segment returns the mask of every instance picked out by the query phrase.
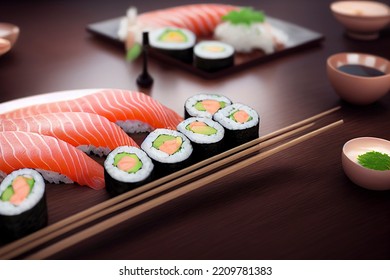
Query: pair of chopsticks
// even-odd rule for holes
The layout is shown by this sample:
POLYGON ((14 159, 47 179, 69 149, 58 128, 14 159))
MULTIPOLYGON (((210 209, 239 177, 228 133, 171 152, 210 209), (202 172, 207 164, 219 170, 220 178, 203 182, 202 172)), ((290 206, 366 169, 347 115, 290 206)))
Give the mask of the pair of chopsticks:
POLYGON ((122 210, 144 200, 149 200, 135 207, 131 208, 65 238, 39 251, 27 256, 28 259, 44 259, 117 225, 125 221, 190 192, 200 188, 225 176, 259 161, 320 134, 343 123, 341 120, 308 133, 276 147, 239 162, 233 166, 229 166, 204 177, 200 176, 220 168, 234 161, 252 154, 286 139, 311 127, 314 121, 332 113, 341 107, 336 107, 329 110, 264 136, 215 156, 128 192, 87 209, 7 245, 0 249, 0 259, 11 259, 23 255, 40 246, 71 231, 112 213, 122 210), (165 192, 198 177, 202 178, 174 190, 154 198, 155 195, 165 192))

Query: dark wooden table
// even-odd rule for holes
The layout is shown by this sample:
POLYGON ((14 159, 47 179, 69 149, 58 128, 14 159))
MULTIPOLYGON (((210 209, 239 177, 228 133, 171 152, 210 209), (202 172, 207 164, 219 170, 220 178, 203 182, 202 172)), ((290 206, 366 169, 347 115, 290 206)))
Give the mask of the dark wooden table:
MULTIPOLYGON (((260 163, 226 177, 180 198, 163 205, 52 257, 56 259, 390 259, 390 191, 370 191, 354 185, 344 174, 341 164, 341 152, 343 144, 354 137, 369 136, 390 139, 390 94, 371 106, 357 107, 341 101, 330 86, 325 70, 325 63, 328 56, 334 53, 348 51, 366 52, 390 58, 390 30, 382 32, 380 39, 370 42, 355 41, 345 37, 341 26, 332 16, 329 9, 330 1, 297 0, 292 3, 280 0, 258 2, 247 0, 243 1, 230 1, 231 4, 253 6, 274 17, 306 27, 323 34, 325 38, 322 44, 290 54, 227 77, 213 80, 206 80, 155 60, 150 61, 150 71, 154 79, 154 87, 147 93, 182 114, 184 101, 190 96, 202 92, 216 92, 227 96, 236 101, 252 105, 261 115, 260 135, 266 134, 341 104, 342 109, 327 117, 327 122, 344 118, 345 124, 320 136, 275 155, 260 163)), ((14 23, 21 28, 20 38, 12 51, 0 58, 0 102, 42 93, 89 88, 119 88, 137 90, 135 79, 141 71, 141 62, 129 63, 125 61, 123 47, 100 39, 86 32, 86 26, 91 23, 122 16, 130 5, 135 5, 140 12, 177 5, 178 1, 104 1, 100 0, 68 1, 36 1, 4 0, 0 7, 1 21, 14 23)), ((47 191, 50 224, 108 199, 108 195, 103 191, 94 191, 84 187, 50 185, 47 191)))

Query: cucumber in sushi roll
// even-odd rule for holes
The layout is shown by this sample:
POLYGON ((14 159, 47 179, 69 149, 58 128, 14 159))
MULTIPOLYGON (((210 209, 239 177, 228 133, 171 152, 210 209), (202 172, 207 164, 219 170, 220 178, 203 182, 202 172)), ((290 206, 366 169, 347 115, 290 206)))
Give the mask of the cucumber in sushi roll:
POLYGON ((172 173, 190 165, 192 160, 191 156, 193 151, 193 148, 190 141, 181 133, 177 131, 166 129, 156 129, 147 136, 141 145, 141 147, 148 155, 152 159, 155 166, 155 171, 156 177, 161 177, 172 173))
POLYGON ((212 118, 215 113, 219 110, 227 106, 228 105, 232 104, 231 100, 224 96, 216 94, 208 94, 204 93, 206 94, 201 94, 195 95, 187 99, 185 103, 185 118, 194 117, 203 117, 212 118))
POLYGON ((153 165, 152 161, 144 151, 136 147, 128 146, 120 146, 109 153, 104 163, 104 173, 106 188, 107 192, 112 196, 118 195, 140 186, 150 181, 152 177, 153 165))
POLYGON ((218 111, 214 116, 214 120, 221 124, 225 129, 226 135, 225 144, 228 149, 242 144, 255 139, 259 137, 259 116, 257 112, 248 106, 239 103, 235 103, 224 108, 218 111))
POLYGON ((194 149, 194 155, 193 157, 195 161, 199 161, 204 159, 215 155, 223 151, 224 128, 219 124, 211 119, 207 118, 196 117, 192 117, 185 120, 178 124, 177 129, 190 139, 191 142, 194 149))
POLYGON ((48 219, 45 191, 45 185, 44 180, 40 173, 32 169, 25 168, 14 171, 7 176, 5 178, 0 185, 0 233, 6 240, 14 240, 36 231, 47 225, 48 219))
POLYGON ((149 32, 149 41, 151 47, 160 51, 170 56, 180 60, 184 62, 191 63, 193 56, 193 48, 195 44, 196 40, 195 34, 191 31, 186 29, 174 27, 165 27, 154 30, 149 32))
POLYGON ((194 50, 194 65, 198 68, 207 72, 216 72, 223 69, 230 67, 234 65, 234 48, 231 46, 225 43, 217 41, 201 41, 195 45, 194 50))

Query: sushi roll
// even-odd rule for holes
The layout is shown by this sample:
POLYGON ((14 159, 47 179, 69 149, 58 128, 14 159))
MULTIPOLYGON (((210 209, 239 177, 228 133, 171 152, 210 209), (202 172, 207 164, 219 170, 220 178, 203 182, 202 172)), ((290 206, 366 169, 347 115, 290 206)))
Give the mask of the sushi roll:
POLYGON ((203 117, 212 118, 215 113, 222 108, 228 105, 232 104, 231 100, 224 96, 216 94, 198 94, 187 99, 185 103, 185 118, 194 117, 203 117))
POLYGON ((154 30, 149 32, 149 40, 151 48, 156 49, 170 56, 180 60, 187 63, 192 63, 193 53, 193 48, 195 44, 196 40, 196 36, 192 31, 185 29, 174 27, 165 27, 154 30))
POLYGON ((153 165, 152 161, 144 151, 136 147, 128 146, 120 146, 109 153, 104 163, 104 175, 107 192, 112 196, 116 196, 140 186, 150 181, 152 177, 153 165))
POLYGON ((223 69, 228 68, 234 65, 234 48, 231 46, 225 43, 217 41, 201 41, 195 45, 194 50, 194 66, 198 68, 207 72, 216 72, 223 69))
POLYGON ((225 140, 226 148, 229 149, 255 139, 259 137, 259 116, 256 111, 248 106, 239 103, 235 103, 224 108, 218 111, 214 116, 214 120, 221 124, 225 129, 225 140))
POLYGON ((7 240, 15 240, 40 229, 47 225, 48 217, 45 193, 45 185, 44 180, 40 173, 32 169, 23 168, 25 169, 15 170, 7 176, 5 178, 0 185, 0 235, 7 240))
POLYGON ((147 136, 141 145, 141 147, 148 155, 152 159, 155 166, 155 174, 157 178, 170 174, 190 165, 192 161, 191 157, 193 150, 191 143, 188 138, 178 131, 166 129, 156 129, 147 136))
POLYGON ((207 118, 195 117, 191 117, 178 124, 177 129, 190 139, 191 142, 194 149, 194 161, 199 161, 204 159, 215 155, 223 151, 224 128, 219 124, 211 119, 207 118))

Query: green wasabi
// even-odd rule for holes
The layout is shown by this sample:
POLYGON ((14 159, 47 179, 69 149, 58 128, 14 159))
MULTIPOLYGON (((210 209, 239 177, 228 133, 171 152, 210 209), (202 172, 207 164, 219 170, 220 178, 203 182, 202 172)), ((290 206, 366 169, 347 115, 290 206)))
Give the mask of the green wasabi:
POLYGON ((375 151, 371 151, 364 154, 358 156, 358 163, 364 167, 375 170, 385 171, 386 170, 390 170, 390 157, 388 154, 375 151))

